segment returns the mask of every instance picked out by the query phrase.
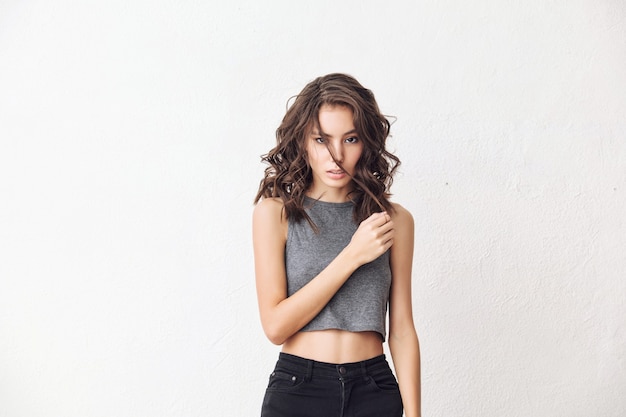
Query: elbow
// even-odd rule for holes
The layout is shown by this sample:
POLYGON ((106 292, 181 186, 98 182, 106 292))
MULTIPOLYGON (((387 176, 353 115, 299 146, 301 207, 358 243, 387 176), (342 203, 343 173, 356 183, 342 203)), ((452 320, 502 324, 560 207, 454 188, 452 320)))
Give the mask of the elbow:
POLYGON ((282 345, 285 341, 286 339, 283 337, 282 337, 275 335, 271 335, 266 333, 266 335, 269 341, 273 344, 278 346, 282 345))
POLYGON ((273 344, 279 346, 285 342, 288 337, 284 334, 278 326, 271 326, 267 325, 269 326, 264 326, 264 332, 269 341, 273 344))
POLYGON ((415 328, 413 326, 406 328, 400 332, 391 330, 388 339, 388 345, 390 350, 403 349, 407 348, 412 350, 414 349, 419 352, 419 343, 417 335, 415 328))
POLYGON ((274 309, 275 310, 266 311, 266 314, 261 314, 261 323, 265 335, 270 342, 275 345, 282 345, 298 330, 294 328, 294 321, 284 318, 288 315, 274 309))

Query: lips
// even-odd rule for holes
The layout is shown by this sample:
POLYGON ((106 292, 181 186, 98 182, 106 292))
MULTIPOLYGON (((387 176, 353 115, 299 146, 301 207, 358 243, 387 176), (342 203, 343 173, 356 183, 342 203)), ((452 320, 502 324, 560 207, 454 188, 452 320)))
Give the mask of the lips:
POLYGON ((329 178, 336 180, 338 180, 343 179, 346 175, 345 171, 341 170, 328 170, 330 171, 326 171, 329 178))

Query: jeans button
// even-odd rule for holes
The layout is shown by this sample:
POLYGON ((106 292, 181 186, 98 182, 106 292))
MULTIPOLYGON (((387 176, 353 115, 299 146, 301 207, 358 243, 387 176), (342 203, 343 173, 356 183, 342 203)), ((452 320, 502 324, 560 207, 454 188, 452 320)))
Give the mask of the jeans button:
POLYGON ((339 366, 339 372, 341 375, 345 375, 346 374, 346 370, 345 367, 341 366, 340 368, 339 366))

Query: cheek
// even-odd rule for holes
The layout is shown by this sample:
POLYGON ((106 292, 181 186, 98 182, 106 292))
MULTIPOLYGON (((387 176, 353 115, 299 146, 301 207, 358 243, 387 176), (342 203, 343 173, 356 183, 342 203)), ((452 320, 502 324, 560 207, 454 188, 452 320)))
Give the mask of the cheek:
POLYGON ((307 162, 308 160, 309 165, 311 165, 315 164, 315 163, 318 158, 318 152, 313 148, 312 150, 310 147, 307 151, 306 156, 307 162))
POLYGON ((362 153, 362 147, 355 149, 351 154, 351 161, 353 165, 356 165, 359 160, 361 159, 362 153))
POLYGON ((315 153, 316 155, 315 149, 310 143, 306 145, 305 150, 305 158, 310 165, 311 161, 315 159, 315 153))

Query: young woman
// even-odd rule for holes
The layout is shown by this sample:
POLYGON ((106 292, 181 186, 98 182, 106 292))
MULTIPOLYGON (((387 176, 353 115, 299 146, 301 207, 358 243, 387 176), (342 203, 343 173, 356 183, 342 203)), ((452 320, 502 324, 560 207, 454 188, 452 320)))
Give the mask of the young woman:
POLYGON ((384 148, 391 124, 380 112, 373 94, 352 77, 344 74, 328 74, 309 83, 295 99, 276 132, 277 144, 263 159, 269 164, 256 197, 253 218, 253 237, 257 294, 262 327, 270 341, 283 347, 270 378, 262 407, 262 417, 341 416, 401 417, 404 410, 406 417, 420 417, 420 360, 418 340, 413 321, 411 298, 411 274, 413 250, 413 219, 408 210, 388 200, 392 176, 400 161, 384 148), (383 352, 383 344, 387 337, 386 321, 387 305, 389 309, 389 329, 388 342, 397 377, 393 375, 383 352))

